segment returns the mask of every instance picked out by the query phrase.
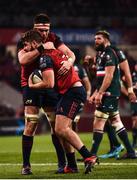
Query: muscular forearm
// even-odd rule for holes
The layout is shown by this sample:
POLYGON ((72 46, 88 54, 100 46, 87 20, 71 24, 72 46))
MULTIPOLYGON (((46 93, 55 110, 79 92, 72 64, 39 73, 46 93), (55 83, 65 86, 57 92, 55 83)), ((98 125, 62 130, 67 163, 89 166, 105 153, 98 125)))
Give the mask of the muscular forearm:
POLYGON ((126 59, 124 62, 120 63, 120 68, 124 73, 125 79, 127 86, 128 87, 132 87, 132 81, 131 74, 128 62, 126 59))
POLYGON ((103 82, 99 90, 98 91, 99 93, 103 93, 106 92, 107 88, 110 86, 113 76, 108 74, 109 75, 105 75, 105 78, 104 76, 103 82))
POLYGON ((64 44, 62 44, 62 45, 57 48, 62 51, 66 56, 67 54, 68 60, 68 61, 72 63, 73 65, 75 61, 75 54, 72 52, 74 51, 72 51, 64 44))
POLYGON ((86 90, 87 94, 87 96, 90 96, 91 92, 91 85, 89 80, 86 76, 83 80, 83 84, 86 90))
POLYGON ((126 88, 123 86, 121 86, 121 92, 126 96, 128 96, 128 92, 126 88))
POLYGON ((25 50, 21 50, 18 54, 18 58, 21 65, 26 65, 32 63, 35 59, 36 58, 40 55, 40 53, 36 48, 35 50, 28 52, 23 51, 25 50))
POLYGON ((44 82, 43 81, 36 84, 29 84, 29 87, 35 89, 40 89, 53 88, 54 86, 54 84, 49 81, 48 83, 48 81, 44 82))

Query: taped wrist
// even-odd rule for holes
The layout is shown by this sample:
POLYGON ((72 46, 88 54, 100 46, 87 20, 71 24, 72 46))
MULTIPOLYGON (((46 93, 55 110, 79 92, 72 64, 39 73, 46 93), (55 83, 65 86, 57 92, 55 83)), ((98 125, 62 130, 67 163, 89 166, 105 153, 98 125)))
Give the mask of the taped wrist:
POLYGON ((128 93, 133 93, 133 87, 129 87, 128 89, 128 93))
POLYGON ((69 60, 68 61, 73 65, 74 61, 71 57, 67 59, 69 60))

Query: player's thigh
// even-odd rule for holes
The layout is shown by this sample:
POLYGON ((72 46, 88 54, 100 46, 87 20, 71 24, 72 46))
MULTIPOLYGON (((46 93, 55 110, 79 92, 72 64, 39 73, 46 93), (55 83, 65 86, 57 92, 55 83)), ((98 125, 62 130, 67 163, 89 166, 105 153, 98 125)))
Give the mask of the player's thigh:
POLYGON ((63 115, 73 120, 74 120, 77 114, 78 114, 81 107, 84 103, 86 99, 86 94, 84 89, 82 88, 84 87, 78 87, 78 88, 76 87, 71 89, 62 96, 59 101, 57 105, 57 107, 56 114, 59 115, 63 115))
POLYGON ((96 110, 98 110, 105 113, 113 112, 118 111, 118 104, 119 98, 118 97, 108 96, 104 96, 102 100, 102 102, 100 106, 96 108, 98 109, 96 110))
POLYGON ((54 124, 55 120, 55 112, 58 101, 59 100, 58 93, 56 93, 56 91, 52 88, 53 89, 48 89, 43 92, 42 93, 40 97, 41 106, 43 109, 46 115, 48 120, 51 125, 54 124))
POLYGON ((23 102, 25 107, 27 107, 29 108, 24 109, 27 111, 32 110, 32 112, 35 108, 32 107, 38 107, 39 109, 40 105, 40 91, 39 90, 35 90, 30 88, 27 86, 23 88, 23 102), (29 107, 30 106, 30 109, 29 107))
POLYGON ((96 110, 94 114, 94 118, 93 127, 94 129, 98 129, 103 130, 106 122, 108 120, 109 114, 106 112, 101 111, 97 110, 96 110))
POLYGON ((58 131, 56 132, 67 130, 65 129, 70 128, 72 121, 71 119, 66 116, 58 114, 59 115, 56 115, 55 123, 56 121, 55 126, 55 131, 58 131))

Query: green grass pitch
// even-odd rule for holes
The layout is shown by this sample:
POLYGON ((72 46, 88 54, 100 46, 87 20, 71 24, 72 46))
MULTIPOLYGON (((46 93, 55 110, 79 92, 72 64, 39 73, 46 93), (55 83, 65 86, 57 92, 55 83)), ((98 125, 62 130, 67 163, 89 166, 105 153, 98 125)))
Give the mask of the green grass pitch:
MULTIPOLYGON (((51 140, 49 133, 44 135, 38 136, 35 137, 34 144, 32 152, 31 159, 33 175, 24 176, 20 174, 21 170, 22 159, 21 152, 21 136, 0 137, 0 179, 137 179, 137 159, 133 160, 117 160, 113 158, 104 160, 100 158, 100 165, 96 165, 91 174, 84 175, 84 167, 83 163, 78 163, 79 173, 75 174, 54 174, 57 168, 57 164, 56 155, 51 140)), ((109 150, 109 146, 106 134, 105 134, 99 150, 99 154, 105 153, 109 150)), ((90 150, 91 144, 92 134, 88 133, 83 133, 79 135, 90 150)), ((76 153, 77 158, 80 158, 80 154, 76 153)), ((130 138, 131 140, 131 133, 130 138)))

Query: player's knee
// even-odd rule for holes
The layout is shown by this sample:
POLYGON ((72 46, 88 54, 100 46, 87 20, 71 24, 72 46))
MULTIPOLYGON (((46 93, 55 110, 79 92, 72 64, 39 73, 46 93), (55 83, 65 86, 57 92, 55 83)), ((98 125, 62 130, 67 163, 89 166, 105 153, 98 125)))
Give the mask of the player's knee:
POLYGON ((28 136, 32 135, 30 136, 34 135, 37 127, 39 116, 36 114, 25 114, 25 124, 24 135, 30 135, 28 136))
POLYGON ((109 116, 109 114, 96 110, 94 116, 95 114, 95 119, 98 120, 102 120, 107 121, 107 120, 109 116))
POLYGON ((114 121, 112 124, 113 127, 115 127, 116 131, 117 132, 124 127, 123 123, 120 121, 114 121))
POLYGON ((66 129, 62 127, 58 126, 55 126, 55 133, 59 136, 64 136, 64 135, 66 131, 66 129))
POLYGON ((63 135, 62 134, 62 128, 58 127, 60 126, 55 126, 55 133, 59 136, 63 135))
POLYGON ((26 122, 30 122, 36 124, 34 123, 38 123, 39 117, 39 115, 37 114, 25 114, 25 120, 26 122))

